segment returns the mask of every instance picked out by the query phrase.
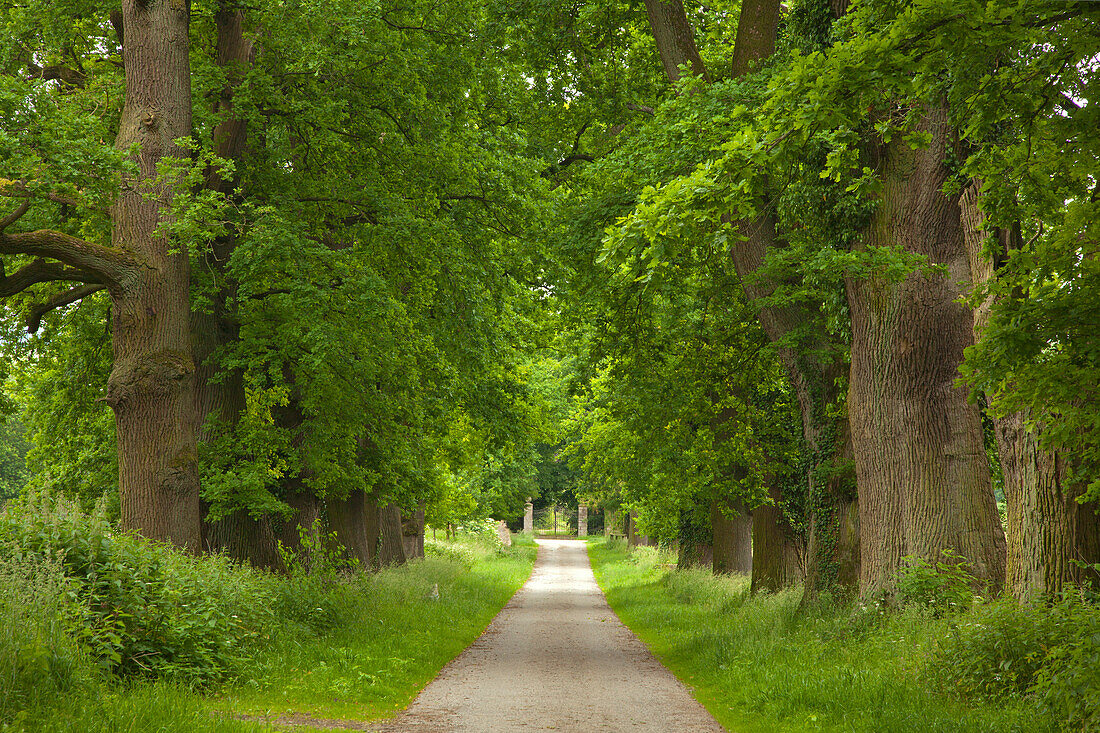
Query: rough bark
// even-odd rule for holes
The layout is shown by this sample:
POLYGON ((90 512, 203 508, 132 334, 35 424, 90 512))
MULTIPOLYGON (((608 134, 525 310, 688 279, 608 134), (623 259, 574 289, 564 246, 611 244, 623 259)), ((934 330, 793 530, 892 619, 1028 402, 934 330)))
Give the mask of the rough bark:
POLYGON ((666 74, 672 83, 678 81, 682 76, 680 67, 685 65, 691 68, 694 75, 700 76, 709 82, 709 75, 695 45, 693 29, 687 19, 681 0, 645 0, 646 11, 666 74))
POLYGON ((954 140, 945 109, 927 109, 919 128, 933 137, 927 149, 911 150, 903 140, 871 149, 872 165, 882 174, 881 200, 862 241, 868 247, 899 246, 945 267, 948 275, 914 272, 898 283, 878 277, 849 278, 846 283, 852 323, 852 359, 848 407, 860 501, 861 596, 892 595, 896 574, 905 555, 938 560, 943 550, 953 550, 966 558, 975 577, 992 591, 1001 587, 1004 578, 1005 542, 997 514, 977 407, 967 404, 965 389, 956 384, 964 348, 973 342, 972 313, 957 302, 960 284, 969 276, 957 198, 942 193, 949 172, 945 163, 954 140))
POLYGON ((405 564, 407 560, 403 543, 402 522, 400 508, 391 503, 386 505, 380 510, 379 527, 379 543, 378 564, 382 567, 405 564))
POLYGON ((713 549, 709 543, 687 540, 681 540, 678 547, 677 570, 700 568, 711 568, 713 560, 713 549))
MULTIPOLYGON (((806 485, 809 520, 806 555, 806 595, 811 600, 821 589, 831 587, 855 591, 859 575, 859 523, 850 519, 858 512, 858 501, 849 464, 852 454, 851 440, 846 418, 829 415, 827 408, 838 401, 837 382, 847 366, 839 359, 827 356, 842 350, 825 334, 807 328, 815 319, 808 303, 760 308, 760 321, 766 336, 772 343, 786 343, 797 333, 800 348, 781 346, 777 351, 798 401, 805 447, 811 459, 807 468, 806 485)), ((752 222, 742 222, 737 226, 743 237, 731 250, 731 257, 747 298, 752 302, 770 296, 777 285, 755 274, 765 263, 768 252, 783 247, 775 217, 765 213, 752 222)))
POLYGON ((358 561, 360 568, 367 569, 371 567, 374 559, 374 548, 371 544, 368 532, 368 507, 365 494, 361 491, 352 491, 344 499, 329 498, 325 501, 329 529, 336 534, 336 540, 342 548, 347 557, 358 561))
MULTIPOLYGON (((379 555, 381 535, 381 509, 373 500, 367 499, 364 508, 366 540, 369 554, 371 558, 371 569, 377 569, 379 565, 379 555)), ((447 539, 451 539, 451 525, 447 524, 447 539)))
MULTIPOLYGON (((1015 412, 1002 417, 993 417, 994 431, 1004 479, 1007 527, 1006 587, 1018 600, 1026 601, 1059 593, 1067 583, 1091 579, 1074 560, 1090 563, 1100 562, 1100 523, 1093 507, 1079 504, 1076 499, 1083 491, 1082 485, 1068 482, 1066 461, 1058 453, 1041 448, 1041 426, 1027 427, 1027 413, 1015 412)), ((976 286, 997 278, 997 263, 983 253, 984 240, 990 235, 996 237, 1004 254, 1021 246, 1019 230, 986 231, 980 205, 980 181, 974 181, 963 193, 961 201, 963 228, 972 285, 976 286)), ((991 302, 987 299, 976 306, 973 313, 973 337, 978 340, 988 321, 991 302)))
MULTIPOLYGON (((220 286, 214 291, 210 309, 193 309, 191 316, 192 345, 196 364, 195 405, 203 428, 199 440, 209 439, 206 429, 216 423, 221 430, 232 430, 245 407, 243 376, 239 370, 228 370, 216 362, 216 350, 239 340, 239 326, 232 303, 235 290, 223 271, 237 243, 233 233, 227 230, 214 239, 211 249, 202 259, 203 265, 220 286)), ((217 32, 215 62, 225 72, 227 84, 214 103, 214 112, 223 118, 213 131, 214 150, 219 157, 240 163, 247 143, 247 127, 244 120, 233 114, 233 97, 242 72, 254 59, 254 44, 244 35, 244 10, 230 8, 228 3, 222 0, 214 15, 217 32)), ((269 516, 253 519, 243 507, 221 521, 204 523, 205 546, 260 567, 278 568, 281 564, 275 543, 274 518, 269 516)), ((238 186, 238 180, 225 178, 212 170, 207 173, 206 187, 228 194, 238 186)))
POLYGON ((724 507, 717 500, 712 507, 711 520, 713 535, 711 568, 715 574, 751 574, 753 566, 753 545, 752 541, 753 515, 742 507, 724 507))
POLYGON ((319 534, 321 510, 321 502, 310 490, 302 485, 301 479, 295 479, 285 484, 286 494, 283 499, 292 509, 287 517, 278 517, 271 520, 277 541, 290 551, 297 552, 304 550, 301 539, 303 533, 315 546, 319 541, 319 534))
POLYGON ((732 76, 737 77, 748 73, 774 53, 779 18, 780 4, 777 0, 743 0, 739 18, 732 64, 732 76))
MULTIPOLYGON (((808 452, 813 456, 807 483, 807 508, 809 523, 806 541, 806 601, 812 601, 821 590, 830 589, 844 593, 854 593, 858 588, 860 573, 860 540, 859 505, 849 424, 847 417, 833 417, 826 414, 825 406, 836 403, 836 365, 822 365, 814 380, 825 396, 803 413, 803 435, 808 452)), ((805 398, 799 389, 799 400, 805 398)))
POLYGON ((779 506, 780 491, 774 486, 769 490, 774 503, 757 507, 752 513, 752 556, 750 592, 754 594, 763 591, 774 592, 795 584, 803 579, 803 559, 798 544, 794 541, 793 532, 779 506))
MULTIPOLYGON (((214 112, 222 118, 213 131, 213 141, 217 156, 238 162, 242 157, 248 141, 246 120, 234 113, 234 96, 244 74, 255 60, 255 43, 245 34, 245 13, 237 3, 226 0, 219 0, 215 16, 217 32, 215 63, 225 73, 227 84, 221 91, 214 107, 214 112)), ((207 177, 207 187, 227 193, 231 192, 235 182, 210 171, 207 177)))
POLYGON ((187 253, 172 253, 173 245, 155 231, 164 219, 164 201, 172 197, 170 184, 155 190, 156 165, 164 156, 187 156, 173 141, 191 134, 191 101, 187 4, 176 0, 123 0, 122 13, 125 36, 123 58, 126 71, 126 96, 115 145, 124 151, 135 145, 138 176, 124 186, 112 209, 112 248, 131 252, 144 265, 139 278, 111 286, 114 361, 105 396, 116 416, 122 527, 196 551, 201 547, 196 415, 193 402, 194 364, 189 336, 189 267, 187 253))
POLYGON ((423 504, 403 522, 403 544, 407 560, 424 557, 425 508, 423 504))
POLYGON ((713 552, 711 530, 712 517, 707 517, 706 522, 698 522, 691 512, 682 512, 678 535, 678 550, 677 569, 706 568, 711 568, 713 561, 713 552))
POLYGON ((222 552, 232 558, 250 563, 255 567, 279 571, 286 569, 278 550, 276 530, 271 517, 262 517, 254 520, 245 510, 239 510, 219 520, 204 523, 204 545, 209 552, 222 552))

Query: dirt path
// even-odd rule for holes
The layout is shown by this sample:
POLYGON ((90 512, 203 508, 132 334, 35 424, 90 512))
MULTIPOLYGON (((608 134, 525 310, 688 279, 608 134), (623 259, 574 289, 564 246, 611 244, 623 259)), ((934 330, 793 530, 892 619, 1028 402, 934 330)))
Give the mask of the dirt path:
POLYGON ((723 730, 679 681, 658 662, 610 610, 592 575, 583 541, 547 540, 540 542, 538 558, 531 578, 474 644, 443 670, 402 715, 379 729, 385 733, 479 733, 544 730, 570 731, 602 731, 706 732, 723 730))

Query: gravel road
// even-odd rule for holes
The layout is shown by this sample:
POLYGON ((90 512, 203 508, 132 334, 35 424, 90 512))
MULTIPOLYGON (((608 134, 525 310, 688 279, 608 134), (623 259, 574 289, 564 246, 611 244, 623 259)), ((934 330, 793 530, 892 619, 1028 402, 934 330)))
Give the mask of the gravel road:
POLYGON ((482 733, 553 730, 570 732, 649 731, 656 733, 707 732, 724 730, 614 615, 594 579, 583 542, 564 540, 541 540, 532 577, 471 647, 447 666, 404 712, 379 730, 383 733, 482 733))

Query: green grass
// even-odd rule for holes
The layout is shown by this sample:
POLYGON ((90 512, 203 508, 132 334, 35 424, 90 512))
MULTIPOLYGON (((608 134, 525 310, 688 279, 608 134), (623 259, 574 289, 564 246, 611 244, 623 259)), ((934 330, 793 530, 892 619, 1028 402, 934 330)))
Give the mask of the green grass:
POLYGON ((964 732, 1053 731, 1056 724, 1043 718, 1026 699, 1012 698, 996 703, 967 703, 933 692, 924 675, 935 640, 950 633, 952 620, 932 619, 927 612, 907 611, 888 616, 826 604, 811 610, 800 610, 801 589, 750 598, 746 577, 715 577, 705 571, 672 571, 659 567, 671 560, 652 548, 637 548, 630 554, 621 542, 609 546, 602 538, 589 541, 589 554, 598 582, 618 616, 676 676, 693 688, 696 696, 726 729, 737 732, 770 731, 964 732))
MULTIPOLYGON (((270 722, 291 714, 360 721, 387 718, 404 708, 441 668, 477 638, 500 609, 529 576, 537 550, 532 539, 520 537, 511 549, 498 548, 492 539, 465 535, 452 542, 427 542, 429 557, 398 568, 336 580, 335 576, 290 578, 240 570, 266 591, 263 599, 274 604, 272 619, 248 649, 249 659, 229 679, 199 687, 162 679, 126 681, 97 672, 88 655, 60 659, 75 670, 42 699, 22 695, 23 705, 0 710, 0 731, 77 731, 121 733, 214 731, 229 733, 285 729, 270 722)), ((55 633, 52 640, 42 634, 50 614, 39 614, 42 619, 19 622, 42 641, 47 669, 59 650, 71 655, 66 635, 55 633)), ((11 637, 11 648, 25 648, 27 642, 11 637)), ((18 569, 11 581, 20 580, 30 572, 18 569)), ((25 605, 7 612, 28 616, 25 605)))
POLYGON ((536 550, 533 541, 518 541, 510 551, 488 552, 481 543, 462 539, 455 542, 429 542, 429 551, 439 555, 401 567, 358 577, 344 614, 346 621, 322 634, 284 633, 271 640, 271 651, 260 659, 248 676, 222 689, 215 707, 240 713, 266 715, 305 713, 315 717, 368 720, 390 716, 404 708, 443 666, 473 642, 529 575, 536 550), (429 597, 438 584, 439 600, 429 597))

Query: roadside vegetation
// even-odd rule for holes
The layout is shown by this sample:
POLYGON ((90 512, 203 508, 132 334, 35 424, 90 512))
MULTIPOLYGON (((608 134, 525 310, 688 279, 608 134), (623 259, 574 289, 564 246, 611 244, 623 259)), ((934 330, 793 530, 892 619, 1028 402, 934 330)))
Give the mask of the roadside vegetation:
POLYGON ((11 504, 0 516, 0 730, 164 731, 223 730, 263 730, 286 715, 366 720, 385 717, 402 708, 447 662, 473 641, 529 574, 535 552, 532 540, 521 538, 510 548, 502 547, 491 526, 474 525, 450 541, 426 540, 426 559, 372 573, 359 570, 321 542, 306 544, 285 575, 256 570, 216 555, 194 557, 130 534, 115 533, 101 513, 86 514, 64 501, 11 504))
POLYGON ((695 690, 695 695, 722 724, 732 731, 1022 731, 1097 730, 1100 725, 1100 612, 1071 593, 1050 606, 1024 607, 1012 599, 974 602, 948 574, 925 566, 913 566, 899 581, 913 592, 900 608, 888 610, 823 596, 814 604, 804 605, 802 587, 750 595, 748 576, 716 576, 704 569, 672 571, 673 554, 651 547, 628 548, 627 543, 593 539, 588 547, 596 577, 614 611, 678 677, 695 690))

